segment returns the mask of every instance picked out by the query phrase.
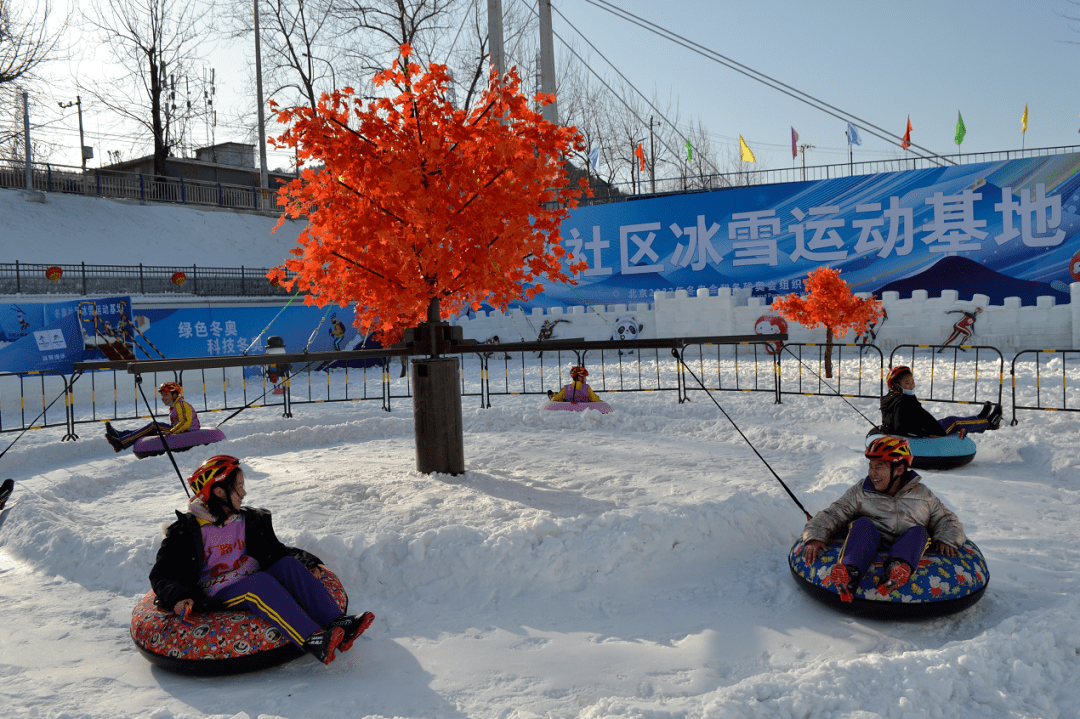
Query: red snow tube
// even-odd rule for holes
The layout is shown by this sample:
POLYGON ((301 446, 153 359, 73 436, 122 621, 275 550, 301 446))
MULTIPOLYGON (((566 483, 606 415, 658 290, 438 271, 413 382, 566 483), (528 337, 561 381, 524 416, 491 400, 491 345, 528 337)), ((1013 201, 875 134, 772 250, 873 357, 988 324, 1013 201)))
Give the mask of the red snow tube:
POLYGON ((603 401, 591 402, 579 402, 575 403, 567 402, 557 402, 551 401, 543 409, 550 411, 571 411, 582 412, 588 409, 593 409, 598 411, 604 415, 612 411, 612 407, 603 401))
MULTIPOLYGON (((218 442, 226 438, 223 432, 218 429, 200 429, 166 436, 169 448, 175 451, 185 451, 193 447, 218 442)), ((142 458, 166 454, 160 436, 154 435, 138 439, 133 446, 133 453, 138 458, 142 458)))
MULTIPOLYGON (((304 652, 293 644, 280 629, 247 611, 225 610, 190 615, 188 626, 172 611, 163 611, 154 604, 156 594, 151 590, 139 600, 133 611, 130 629, 131 636, 138 649, 152 663, 174 672, 200 676, 234 674, 271 667, 302 656, 304 652)), ((347 611, 348 597, 338 578, 326 569, 322 581, 343 613, 347 611)))

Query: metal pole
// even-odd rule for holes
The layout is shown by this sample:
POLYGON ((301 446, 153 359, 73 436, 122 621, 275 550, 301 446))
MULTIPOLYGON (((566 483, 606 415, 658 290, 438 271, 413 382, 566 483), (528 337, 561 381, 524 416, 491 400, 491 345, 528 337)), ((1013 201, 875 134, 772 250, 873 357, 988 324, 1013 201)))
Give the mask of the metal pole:
MULTIPOLYGON (((257 111, 260 161, 260 189, 268 189, 268 175, 266 151, 266 139, 261 61, 261 48, 259 14, 259 0, 253 0, 254 14, 255 54, 257 89, 257 111)), ((260 202, 256 202, 256 209, 259 209, 260 202)))
POLYGON ((655 154, 654 141, 653 126, 654 118, 650 116, 649 128, 650 138, 650 165, 649 169, 650 179, 650 192, 655 194, 655 154))
MULTIPOLYGON (((540 50, 541 92, 554 95, 556 91, 555 76, 555 67, 553 43, 553 33, 551 19, 551 0, 539 0, 538 12, 539 16, 540 50)), ((559 124, 557 102, 542 107, 543 118, 555 124, 559 124)))
POLYGON ((78 112, 80 139, 80 152, 82 159, 82 169, 85 173, 87 156, 84 136, 83 117, 81 107, 81 97, 77 96, 76 104, 78 112))
POLYGON ((32 190, 31 144, 29 115, 28 104, 28 91, 23 91, 24 113, 24 127, 25 149, 25 184, 27 192, 32 190))
POLYGON ((504 42, 501 0, 487 0, 488 26, 491 64, 496 71, 500 82, 505 73, 504 42))

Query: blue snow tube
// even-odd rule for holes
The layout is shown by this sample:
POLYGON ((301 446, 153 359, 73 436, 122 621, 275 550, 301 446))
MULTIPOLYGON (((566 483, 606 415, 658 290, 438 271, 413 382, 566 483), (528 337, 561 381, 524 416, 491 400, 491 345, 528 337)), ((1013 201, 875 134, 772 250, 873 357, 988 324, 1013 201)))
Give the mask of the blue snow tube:
MULTIPOLYGON (((952 469, 968 464, 974 459, 977 449, 976 444, 968 436, 962 439, 955 435, 940 437, 915 438, 898 435, 890 435, 904 438, 909 443, 913 458, 912 469, 933 469, 937 470, 952 469)), ((872 433, 865 439, 867 446, 874 439, 887 435, 872 433)))
POLYGON ((956 613, 971 606, 981 599, 989 580, 989 572, 981 551, 969 538, 961 548, 957 558, 927 551, 907 584, 883 596, 876 589, 883 581, 885 553, 879 553, 871 570, 861 583, 852 602, 842 602, 830 576, 832 568, 839 560, 844 542, 842 537, 827 542, 827 548, 808 566, 802 558, 803 544, 801 539, 794 544, 789 554, 789 568, 798 585, 814 598, 835 609, 871 619, 894 620, 925 619, 956 613))

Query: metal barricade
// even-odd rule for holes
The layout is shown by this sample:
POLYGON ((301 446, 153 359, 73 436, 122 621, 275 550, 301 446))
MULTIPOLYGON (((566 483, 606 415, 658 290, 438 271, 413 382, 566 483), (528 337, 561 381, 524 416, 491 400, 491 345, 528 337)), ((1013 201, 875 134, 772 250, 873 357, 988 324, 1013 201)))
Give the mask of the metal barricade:
POLYGON ((1000 405, 1003 393, 1004 361, 1001 352, 992 346, 959 345, 898 345, 890 354, 889 367, 897 366, 896 357, 903 351, 910 350, 910 361, 898 363, 911 367, 914 377, 918 380, 929 374, 929 381, 919 393, 921 400, 962 404, 981 404, 988 400, 1000 405), (959 353, 974 349, 974 354, 965 357, 965 362, 974 361, 974 374, 971 378, 958 377, 959 353), (937 356, 944 351, 952 351, 942 357, 937 356), (990 365, 984 371, 985 363, 990 365), (941 380, 943 373, 947 379, 941 380), (930 368, 923 369, 928 363, 930 368))
POLYGON ((845 343, 832 345, 832 366, 834 370, 832 378, 826 377, 825 365, 828 345, 816 343, 785 343, 780 353, 779 364, 782 379, 779 394, 817 396, 834 396, 864 398, 880 398, 883 393, 884 361, 881 349, 872 344, 845 343))
POLYGON ((57 371, 47 370, 22 373, 0 373, 0 433, 42 428, 64 426, 67 430, 61 441, 78 439, 73 426, 71 385, 66 376, 57 371), (56 407, 61 396, 64 400, 62 407, 56 407), (39 401, 41 410, 37 409, 39 401))
POLYGON ((1010 369, 1012 392, 1012 415, 1011 424, 1015 426, 1018 422, 1016 415, 1016 410, 1041 410, 1075 412, 1080 412, 1080 350, 1066 349, 1030 349, 1019 351, 1013 358, 1010 369), (1018 362, 1023 359, 1027 360, 1034 359, 1032 377, 1035 386, 1032 391, 1017 390, 1017 374, 1018 362), (1061 381, 1060 396, 1055 388, 1052 393, 1048 387, 1044 392, 1043 377, 1058 376, 1059 369, 1061 381), (1032 393, 1034 404, 1021 404, 1030 400, 1032 393), (1068 381, 1072 378, 1071 387, 1068 381), (1059 396, 1060 402, 1055 401, 1059 396))

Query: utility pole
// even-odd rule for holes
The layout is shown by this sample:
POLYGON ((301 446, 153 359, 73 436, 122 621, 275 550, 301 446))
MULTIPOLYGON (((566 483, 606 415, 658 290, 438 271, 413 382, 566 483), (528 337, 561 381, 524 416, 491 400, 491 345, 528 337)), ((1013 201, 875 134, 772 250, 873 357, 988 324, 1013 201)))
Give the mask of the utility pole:
MULTIPOLYGON (((540 39, 540 55, 541 89, 543 93, 554 95, 556 91, 555 80, 555 69, 551 15, 551 0, 539 0, 538 7, 540 39)), ((542 107, 542 114, 545 120, 557 124, 559 120, 557 102, 542 107)))
POLYGON ((504 43, 501 0, 487 0, 488 26, 491 64, 497 73, 500 84, 505 73, 504 43))
POLYGON ((23 90, 24 117, 25 158, 25 184, 27 192, 32 192, 32 173, 31 160, 32 159, 31 146, 29 112, 28 106, 29 104, 28 91, 23 90))
POLYGON ((253 0, 254 12, 255 52, 257 89, 257 111, 260 166, 260 188, 265 191, 268 187, 268 175, 266 151, 266 139, 264 110, 263 89, 261 67, 261 46, 259 16, 259 0, 253 0))
POLYGON ((93 158, 93 149, 85 146, 84 136, 83 119, 81 107, 81 97, 77 95, 77 100, 74 102, 63 103, 58 101, 59 108, 64 109, 69 108, 76 105, 78 112, 80 139, 80 152, 82 159, 82 170, 85 174, 86 168, 86 160, 93 158))
POLYGON ((649 165, 650 183, 650 192, 654 195, 656 191, 655 186, 655 153, 653 127, 654 122, 654 118, 650 115, 649 128, 650 150, 650 161, 649 165))
POLYGON ((799 146, 799 150, 801 155, 802 161, 802 180, 805 181, 806 180, 805 169, 805 154, 806 150, 815 148, 810 144, 804 144, 799 146))

